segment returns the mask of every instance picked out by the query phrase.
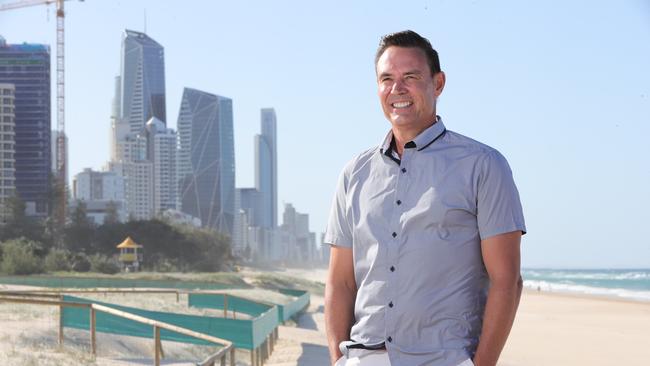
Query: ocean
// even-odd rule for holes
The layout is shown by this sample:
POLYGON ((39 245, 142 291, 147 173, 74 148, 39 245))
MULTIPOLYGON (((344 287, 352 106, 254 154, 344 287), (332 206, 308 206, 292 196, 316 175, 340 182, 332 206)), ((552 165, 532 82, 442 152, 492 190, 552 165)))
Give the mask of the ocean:
POLYGON ((650 269, 521 269, 525 288, 546 291, 603 296, 650 302, 650 269))

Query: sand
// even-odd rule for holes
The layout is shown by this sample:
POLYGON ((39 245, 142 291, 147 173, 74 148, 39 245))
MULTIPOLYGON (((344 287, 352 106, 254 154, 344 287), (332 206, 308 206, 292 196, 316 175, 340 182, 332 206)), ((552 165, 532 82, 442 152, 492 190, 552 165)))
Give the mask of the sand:
POLYGON ((516 319, 507 344, 503 352, 499 365, 508 366, 525 365, 529 366, 562 365, 587 365, 591 366, 634 365, 648 364, 650 357, 650 303, 637 302, 582 296, 536 292, 531 290, 524 292, 516 319))
MULTIPOLYGON (((650 303, 532 291, 524 292, 513 330, 499 362, 499 366, 536 366, 628 365, 646 364, 650 356, 650 303)), ((0 364, 39 365, 108 365, 151 364, 151 340, 100 334, 98 338, 98 356, 95 360, 88 353, 87 332, 66 330, 66 347, 59 349, 56 345, 56 309, 34 305, 0 304, 0 364)), ((280 340, 265 366, 304 366, 327 365, 329 359, 324 325, 323 296, 312 294, 310 308, 299 317, 296 323, 279 327, 280 340)), ((206 350, 166 343, 164 348, 170 356, 165 364, 188 365, 206 350)), ((291 269, 276 272, 290 276, 324 283, 327 271, 323 269, 291 269)), ((237 352, 238 365, 247 365, 250 359, 248 352, 237 352)))

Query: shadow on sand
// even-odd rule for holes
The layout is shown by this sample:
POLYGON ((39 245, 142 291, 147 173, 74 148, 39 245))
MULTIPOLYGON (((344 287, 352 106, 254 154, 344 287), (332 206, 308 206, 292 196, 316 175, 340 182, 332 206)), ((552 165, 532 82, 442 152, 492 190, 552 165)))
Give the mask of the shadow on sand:
POLYGON ((329 359, 329 352, 327 347, 321 345, 317 345, 309 343, 302 343, 302 353, 297 362, 297 366, 307 366, 322 365, 326 365, 329 359))

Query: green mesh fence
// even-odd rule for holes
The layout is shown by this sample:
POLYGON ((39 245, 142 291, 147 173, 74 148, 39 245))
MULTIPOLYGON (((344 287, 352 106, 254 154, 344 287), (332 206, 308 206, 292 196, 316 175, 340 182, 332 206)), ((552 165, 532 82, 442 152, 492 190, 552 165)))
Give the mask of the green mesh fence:
MULTIPOLYGON (((303 310, 309 305, 310 297, 308 291, 288 289, 280 289, 279 292, 296 298, 288 304, 275 304, 278 309, 278 322, 283 323, 291 318, 297 313, 303 310)), ((232 295, 228 295, 228 310, 233 310, 253 316, 257 316, 268 309, 269 305, 262 304, 246 299, 237 297, 232 295)), ((224 294, 188 294, 188 305, 201 308, 224 309, 224 294)))
POLYGON ((279 315, 281 316, 281 322, 284 322, 288 320, 296 314, 308 307, 310 301, 310 297, 308 292, 303 290, 285 289, 279 289, 278 291, 283 294, 295 297, 296 299, 288 304, 284 304, 279 315))
MULTIPOLYGON (((278 324, 278 317, 277 308, 271 308, 266 312, 252 320, 231 319, 153 311, 90 300, 66 295, 63 301, 99 304, 140 316, 174 325, 198 332, 228 340, 234 343, 235 347, 251 350, 261 345, 278 324)), ((96 329, 100 332, 150 338, 153 334, 153 327, 106 313, 96 312, 96 329)), ((90 325, 90 309, 65 307, 63 313, 63 326, 67 327, 88 330, 90 325)), ((180 342, 198 344, 211 344, 205 341, 173 332, 161 329, 161 339, 180 342)))
POLYGON ((0 276, 0 283, 9 284, 48 287, 71 288, 156 288, 183 289, 197 289, 214 290, 238 288, 243 288, 241 286, 202 281, 170 280, 123 279, 107 278, 77 277, 32 276, 0 276))
POLYGON ((190 293, 188 296, 188 306, 200 308, 223 309, 226 305, 226 301, 228 311, 233 311, 250 315, 256 317, 264 313, 274 306, 256 302, 251 300, 228 294, 204 294, 190 293))

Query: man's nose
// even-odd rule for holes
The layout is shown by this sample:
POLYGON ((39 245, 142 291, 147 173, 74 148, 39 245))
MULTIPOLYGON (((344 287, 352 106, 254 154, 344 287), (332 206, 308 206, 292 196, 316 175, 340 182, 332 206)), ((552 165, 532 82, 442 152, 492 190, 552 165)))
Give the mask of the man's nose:
POLYGON ((402 80, 398 79, 396 79, 392 87, 391 92, 395 94, 401 94, 405 92, 406 91, 404 82, 402 80))

